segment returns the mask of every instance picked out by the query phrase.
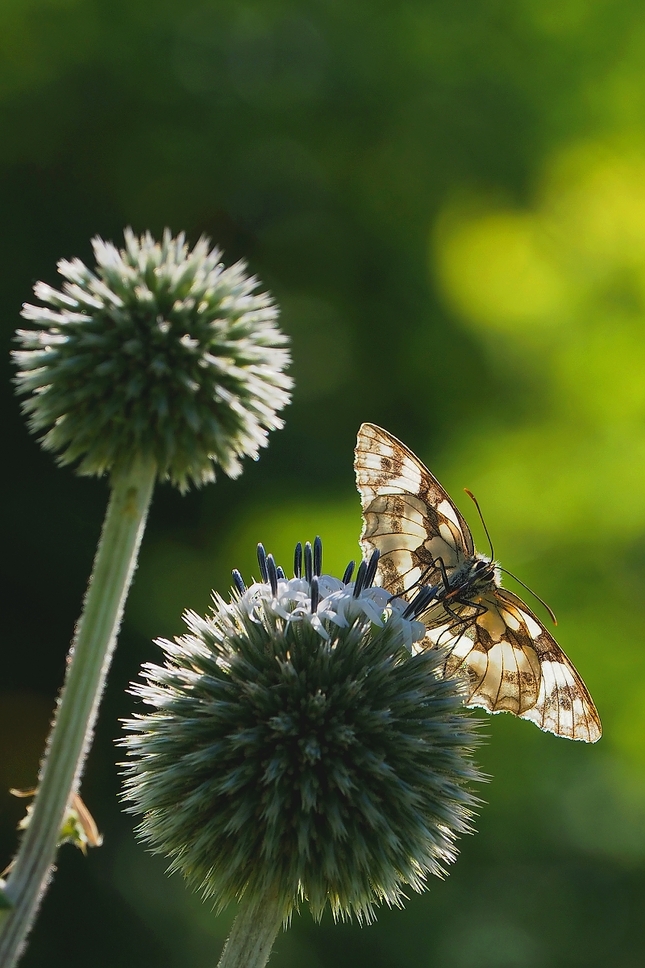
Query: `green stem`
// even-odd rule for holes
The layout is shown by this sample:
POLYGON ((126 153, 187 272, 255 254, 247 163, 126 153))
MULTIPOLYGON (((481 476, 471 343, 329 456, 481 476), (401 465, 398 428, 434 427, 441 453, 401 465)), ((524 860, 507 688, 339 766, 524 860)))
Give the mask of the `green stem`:
POLYGON ((112 491, 81 617, 71 646, 65 682, 58 703, 54 724, 48 740, 38 788, 29 824, 21 843, 4 892, 6 899, 14 906, 3 922, 0 940, 0 968, 10 968, 17 962, 52 872, 59 834, 70 797, 78 788, 86 756, 90 748, 95 721, 135 566, 153 490, 156 468, 152 462, 137 462, 128 472, 112 476, 112 491))
POLYGON ((250 904, 247 899, 241 903, 239 912, 234 922, 217 968, 264 968, 269 959, 273 945, 283 920, 284 912, 283 905, 278 903, 277 897, 270 897, 260 904, 255 900, 250 904))

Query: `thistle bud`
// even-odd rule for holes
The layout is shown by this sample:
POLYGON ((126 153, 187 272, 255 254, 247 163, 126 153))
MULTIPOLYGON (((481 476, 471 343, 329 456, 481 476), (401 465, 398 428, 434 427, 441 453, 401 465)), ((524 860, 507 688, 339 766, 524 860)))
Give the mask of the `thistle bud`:
POLYGON ((184 614, 189 633, 173 641, 159 640, 165 662, 143 666, 143 680, 130 690, 151 709, 126 721, 125 797, 129 812, 142 816, 138 836, 218 907, 243 897, 248 905, 277 896, 285 920, 304 900, 318 919, 328 903, 334 916, 371 921, 378 904, 400 905, 406 888, 423 891, 429 874, 442 875, 456 857, 456 837, 470 831, 475 799, 468 784, 481 778, 472 760, 476 725, 463 707, 463 684, 459 679, 441 676, 443 654, 413 648, 426 632, 408 604, 371 585, 376 568, 365 563, 353 582, 351 567, 340 580, 321 573, 322 545, 296 549, 294 575, 290 580, 259 545, 261 580, 246 587, 238 571, 229 602, 216 595, 210 616, 203 618, 191 611, 184 614))
POLYGON ((15 352, 18 393, 29 395, 23 404, 32 431, 41 433, 44 448, 57 452, 60 464, 78 463, 78 473, 92 475, 128 467, 135 456, 154 460, 160 477, 169 479, 182 490, 214 480, 216 464, 231 478, 240 474, 240 457, 257 457, 259 448, 265 446, 268 431, 283 426, 277 415, 289 401, 290 378, 283 373, 290 360, 285 337, 276 326, 277 310, 268 294, 257 292, 258 281, 246 273, 243 262, 227 268, 221 263, 221 252, 202 237, 190 251, 183 234, 173 239, 167 229, 160 244, 147 233, 139 238, 126 228, 123 250, 97 237, 93 241, 96 266, 93 272, 78 259, 60 261, 57 268, 65 280, 60 291, 39 281, 33 290, 43 305, 25 305, 21 314, 37 328, 17 331, 21 349, 15 352))

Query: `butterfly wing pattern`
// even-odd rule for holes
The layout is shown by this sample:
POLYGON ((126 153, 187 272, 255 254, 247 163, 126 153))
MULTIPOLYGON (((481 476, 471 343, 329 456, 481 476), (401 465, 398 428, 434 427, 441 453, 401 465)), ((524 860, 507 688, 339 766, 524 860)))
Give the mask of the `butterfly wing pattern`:
POLYGON ((441 580, 441 572, 435 561, 441 557, 447 568, 455 568, 474 554, 474 544, 468 525, 443 488, 429 471, 404 444, 376 425, 362 423, 358 436, 355 458, 357 485, 361 496, 364 524, 360 545, 367 554, 378 548, 380 555, 378 575, 383 587, 398 595, 404 594, 422 578, 425 584, 433 585, 441 580))
POLYGON ((359 430, 355 456, 356 481, 361 496, 364 524, 360 545, 367 556, 376 548, 380 553, 377 582, 393 594, 408 598, 410 590, 419 583, 443 589, 421 617, 427 627, 424 646, 446 650, 445 675, 465 673, 468 679, 466 705, 480 707, 494 713, 507 711, 536 723, 540 728, 560 736, 593 743, 601 737, 601 723, 592 698, 573 665, 540 620, 519 597, 499 585, 499 572, 492 561, 476 553, 468 524, 438 481, 408 448, 389 433, 373 424, 363 424, 359 430), (489 577, 485 582, 474 583, 472 577, 479 562, 489 577))

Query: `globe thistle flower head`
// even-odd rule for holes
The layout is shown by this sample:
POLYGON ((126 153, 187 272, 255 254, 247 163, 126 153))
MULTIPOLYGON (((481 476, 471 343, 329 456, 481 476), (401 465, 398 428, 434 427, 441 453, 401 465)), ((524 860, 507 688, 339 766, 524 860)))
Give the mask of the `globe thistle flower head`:
POLYGON ((415 649, 425 631, 411 606, 372 586, 377 559, 362 564, 352 582, 353 562, 341 580, 321 573, 322 545, 296 547, 294 577, 289 579, 259 545, 260 580, 247 587, 237 571, 229 602, 215 595, 213 611, 206 619, 187 611, 188 634, 173 641, 159 640, 165 663, 144 665, 143 678, 131 691, 151 709, 126 721, 125 799, 130 813, 142 815, 138 835, 219 907, 244 896, 250 902, 277 895, 286 919, 304 900, 318 919, 328 903, 335 918, 372 919, 378 904, 400 905, 406 888, 423 891, 429 874, 441 875, 456 856, 456 836, 469 831, 475 802, 468 784, 481 778, 472 760, 476 724, 464 710, 462 680, 441 677, 442 653, 415 649))
POLYGON ((167 229, 160 244, 147 233, 139 238, 127 228, 123 250, 97 237, 93 241, 96 266, 92 271, 79 259, 59 261, 58 270, 64 280, 61 291, 39 281, 33 289, 42 305, 24 305, 22 315, 36 327, 17 331, 21 349, 15 352, 18 392, 29 396, 22 405, 33 431, 41 433, 44 447, 58 453, 60 463, 77 463, 80 474, 99 474, 129 465, 135 455, 154 459, 161 478, 168 478, 181 489, 214 480, 216 464, 229 476, 238 476, 242 456, 256 457, 270 430, 283 426, 278 414, 288 402, 291 380, 284 372, 290 360, 285 337, 276 325, 278 311, 268 294, 257 291, 258 283, 241 262, 227 268, 221 263, 221 252, 203 236, 191 250, 182 233, 174 239, 167 229))

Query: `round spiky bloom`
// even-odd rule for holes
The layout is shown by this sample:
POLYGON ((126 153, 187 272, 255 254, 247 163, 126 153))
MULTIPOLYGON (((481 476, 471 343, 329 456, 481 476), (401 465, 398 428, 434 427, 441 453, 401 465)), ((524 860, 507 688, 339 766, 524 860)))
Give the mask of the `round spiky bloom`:
POLYGON ((33 290, 43 306, 24 305, 22 316, 40 328, 17 331, 22 348, 13 354, 20 370, 16 380, 19 393, 31 395, 22 405, 33 431, 43 432, 43 447, 58 453, 60 463, 77 462, 80 474, 99 474, 128 465, 135 454, 155 460, 159 474, 185 490, 190 483, 200 484, 213 480, 216 463, 232 478, 240 473, 240 458, 247 455, 256 458, 270 430, 283 426, 277 414, 288 402, 291 379, 283 373, 290 360, 285 337, 276 325, 278 311, 268 294, 257 292, 258 280, 246 274, 244 262, 225 268, 219 251, 204 237, 190 250, 182 233, 174 239, 167 229, 160 244, 148 233, 138 238, 127 228, 123 250, 97 237, 93 241, 96 266, 93 272, 79 259, 59 261, 58 270, 65 280, 61 292, 39 281, 33 290))
POLYGON ((261 581, 246 588, 238 572, 230 603, 217 596, 209 618, 186 612, 189 634, 172 642, 160 640, 166 663, 143 666, 144 683, 135 684, 131 691, 153 709, 126 721, 128 754, 125 793, 129 812, 144 816, 137 833, 218 906, 243 897, 252 902, 278 896, 285 918, 304 899, 318 918, 328 902, 335 917, 372 920, 377 903, 400 904, 406 886, 422 891, 428 874, 440 874, 456 857, 456 835, 469 831, 475 800, 467 784, 481 778, 471 758, 476 725, 463 708, 463 688, 460 679, 440 677, 441 653, 411 648, 425 634, 413 608, 371 584, 377 565, 362 564, 354 582, 349 568, 342 581, 320 573, 319 542, 305 549, 305 575, 301 575, 301 547, 296 550, 295 578, 288 580, 260 546, 261 581))

